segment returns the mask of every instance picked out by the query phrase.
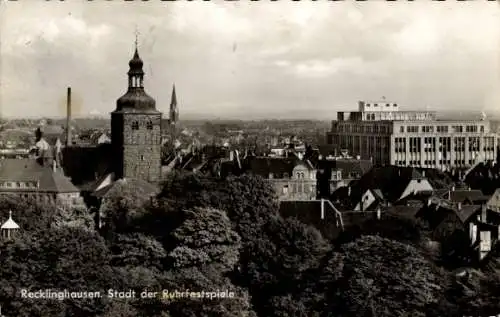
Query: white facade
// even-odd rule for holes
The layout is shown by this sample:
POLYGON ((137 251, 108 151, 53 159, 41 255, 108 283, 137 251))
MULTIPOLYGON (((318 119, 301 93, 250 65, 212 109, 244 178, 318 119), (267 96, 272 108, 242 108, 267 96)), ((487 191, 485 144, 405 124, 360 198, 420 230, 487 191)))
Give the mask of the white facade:
POLYGON ((490 122, 482 120, 452 121, 437 120, 434 112, 399 111, 399 107, 396 103, 378 104, 360 102, 359 108, 364 111, 345 113, 338 113, 338 119, 333 121, 331 130, 327 135, 327 143, 334 145, 340 150, 346 149, 351 155, 359 155, 363 159, 373 159, 375 164, 435 168, 445 170, 470 167, 477 161, 496 160, 498 140, 497 134, 490 130, 490 122))

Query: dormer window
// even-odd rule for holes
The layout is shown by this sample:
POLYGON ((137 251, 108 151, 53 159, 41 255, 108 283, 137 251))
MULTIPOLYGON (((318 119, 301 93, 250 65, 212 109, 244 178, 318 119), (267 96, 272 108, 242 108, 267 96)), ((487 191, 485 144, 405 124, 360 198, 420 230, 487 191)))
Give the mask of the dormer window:
POLYGON ((149 130, 153 130, 153 125, 152 121, 148 121, 147 124, 147 129, 149 130))
POLYGON ((289 175, 286 171, 283 175, 283 178, 289 178, 289 175))
POLYGON ((132 121, 132 130, 137 130, 139 129, 139 125, 138 121, 134 121, 133 123, 132 121))

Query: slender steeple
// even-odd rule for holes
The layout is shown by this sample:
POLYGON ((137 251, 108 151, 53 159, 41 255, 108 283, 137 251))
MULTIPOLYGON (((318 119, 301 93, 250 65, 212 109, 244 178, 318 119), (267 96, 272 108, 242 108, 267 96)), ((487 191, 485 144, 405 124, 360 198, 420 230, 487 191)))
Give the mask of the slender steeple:
POLYGON ((170 124, 176 124, 178 120, 179 116, 179 113, 177 105, 177 99, 176 94, 175 85, 174 83, 173 87, 171 100, 169 117, 170 121, 170 124))

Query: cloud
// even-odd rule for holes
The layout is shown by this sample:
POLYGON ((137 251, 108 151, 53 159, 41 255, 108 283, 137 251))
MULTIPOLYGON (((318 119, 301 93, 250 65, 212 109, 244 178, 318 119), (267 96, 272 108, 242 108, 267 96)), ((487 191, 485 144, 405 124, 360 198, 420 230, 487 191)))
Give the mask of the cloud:
POLYGON ((2 5, 0 30, 1 46, 0 103, 2 115, 56 115, 62 113, 61 102, 64 98, 66 86, 70 85, 81 100, 80 114, 87 114, 94 110, 104 114, 113 110, 116 100, 126 90, 128 63, 132 53, 135 29, 140 30, 139 49, 145 64, 147 92, 156 98, 159 109, 167 112, 172 84, 176 83, 182 117, 209 114, 217 116, 263 117, 273 109, 273 115, 309 115, 322 118, 331 117, 337 109, 352 109, 358 99, 371 99, 384 95, 401 103, 423 108, 428 104, 443 110, 476 107, 497 108, 500 89, 500 8, 493 2, 450 3, 312 2, 247 3, 243 2, 130 2, 126 6, 115 2, 71 3, 40 2, 36 4, 17 1, 2 5))

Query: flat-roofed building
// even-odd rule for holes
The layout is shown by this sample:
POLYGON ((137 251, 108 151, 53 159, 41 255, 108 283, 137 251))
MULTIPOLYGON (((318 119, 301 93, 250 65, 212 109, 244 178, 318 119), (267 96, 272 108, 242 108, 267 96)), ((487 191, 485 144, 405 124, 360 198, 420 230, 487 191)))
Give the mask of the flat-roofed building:
POLYGON ((349 154, 359 156, 363 159, 373 159, 374 164, 387 165, 410 166, 447 170, 467 168, 473 165, 478 161, 496 160, 497 156, 498 135, 490 129, 490 122, 486 120, 438 120, 434 111, 400 111, 398 103, 383 101, 370 102, 360 101, 358 112, 338 112, 337 119, 332 121, 331 131, 327 133, 327 143, 333 145, 339 150, 347 150, 349 154))

